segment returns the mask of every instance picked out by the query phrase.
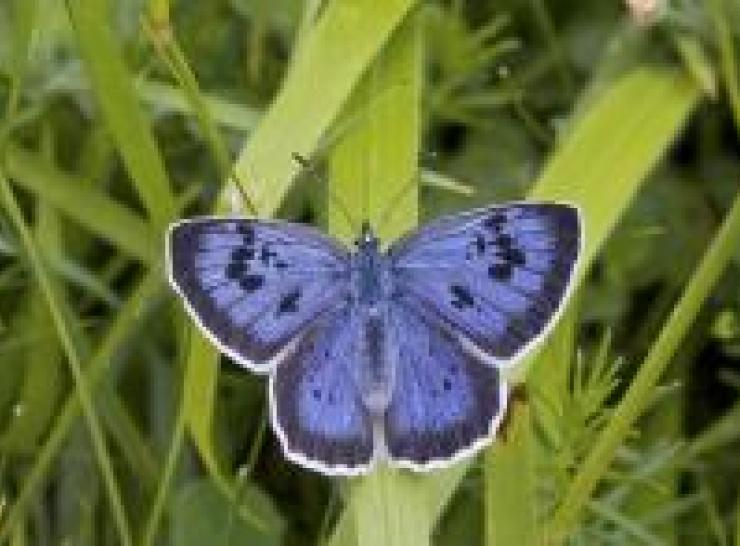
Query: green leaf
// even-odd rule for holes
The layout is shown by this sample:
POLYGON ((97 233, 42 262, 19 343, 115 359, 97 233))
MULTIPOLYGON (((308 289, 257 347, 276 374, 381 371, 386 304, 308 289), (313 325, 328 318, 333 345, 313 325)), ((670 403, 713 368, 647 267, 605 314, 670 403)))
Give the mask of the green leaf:
MULTIPOLYGON (((38 450, 37 455, 9 509, 0 523, 0 541, 5 540, 22 520, 29 504, 35 499, 58 453, 62 448, 69 432, 81 412, 80 400, 75 392, 67 397, 49 435, 38 450)), ((158 272, 151 272, 143 279, 125 303, 120 308, 115 321, 109 328, 91 359, 84 368, 88 383, 92 388, 99 382, 113 359, 137 331, 137 327, 146 316, 152 305, 157 299, 157 291, 162 287, 158 272)))
POLYGON ((219 356, 210 343, 197 328, 191 325, 187 367, 185 372, 183 397, 184 411, 192 437, 205 466, 214 477, 221 476, 221 469, 222 463, 214 450, 212 425, 218 376, 219 356))
MULTIPOLYGON (((280 93, 248 142, 235 166, 235 174, 261 215, 270 216, 276 212, 299 169, 293 158, 294 154, 309 156, 339 113, 355 85, 391 34, 414 4, 414 0, 392 0, 380 3, 369 0, 360 0, 352 3, 333 1, 326 6, 320 19, 302 40, 280 93), (353 48, 344 47, 351 41, 353 48)), ((213 445, 212 422, 218 371, 218 360, 216 350, 196 332, 191 338, 191 353, 188 359, 186 377, 186 408, 188 427, 201 457, 217 487, 230 498, 235 498, 232 482, 221 469, 221 463, 213 445)), ((253 515, 246 515, 257 525, 264 525, 253 515)))
MULTIPOLYGON (((583 112, 546 166, 530 195, 534 199, 571 201, 581 206, 585 221, 585 253, 579 274, 584 275, 597 252, 651 169, 678 132, 700 97, 700 92, 691 78, 677 72, 637 67, 629 71, 594 99, 587 111, 583 112)), ((427 495, 434 495, 431 522, 436 521, 441 510, 449 500, 471 463, 467 461, 444 472, 430 476, 427 495)), ((337 536, 346 536, 352 525, 344 519, 352 516, 344 514, 337 528, 337 536)))
POLYGON ((163 162, 147 119, 140 105, 129 73, 110 25, 108 0, 67 0, 66 5, 77 36, 78 44, 100 108, 100 113, 109 130, 134 185, 154 227, 156 232, 163 232, 166 226, 175 216, 176 207, 163 162))
POLYGON ((283 521, 269 497, 254 485, 246 485, 236 501, 242 509, 255 514, 266 523, 267 533, 259 532, 252 526, 246 524, 236 516, 234 501, 225 497, 220 490, 207 480, 197 480, 187 484, 178 491, 173 503, 171 523, 172 545, 177 546, 238 546, 277 546, 281 543, 283 521))
POLYGON ((70 327, 67 319, 68 311, 43 261, 24 219, 9 182, 0 171, 0 188, 5 208, 18 231, 33 274, 49 310, 57 335, 66 355, 70 371, 73 377, 76 391, 91 437, 96 458, 101 471, 121 543, 127 546, 132 542, 119 485, 114 474, 112 462, 106 444, 98 416, 95 410, 90 387, 83 372, 76 341, 76 332, 70 327))
POLYGON ((519 399, 513 394, 507 410, 507 422, 501 434, 502 438, 493 449, 487 450, 484 471, 484 504, 486 512, 485 525, 486 545, 491 546, 503 546, 511 544, 524 545, 538 545, 537 504, 534 447, 534 439, 531 434, 530 407, 529 402, 519 399))
POLYGON ((416 0, 357 0, 349 2, 335 0, 327 3, 319 20, 301 42, 301 48, 296 52, 289 72, 284 81, 280 92, 241 154, 235 166, 235 174, 261 214, 269 216, 277 209, 300 168, 292 158, 294 153, 309 158, 338 115, 355 85, 396 28, 415 4, 416 0))
POLYGON ((23 188, 34 193, 49 204, 93 232, 97 236, 113 244, 128 254, 150 264, 160 259, 161 243, 145 220, 129 209, 115 201, 89 184, 49 166, 47 161, 19 147, 10 145, 6 152, 6 167, 9 175, 23 188))
POLYGON ((32 290, 28 297, 28 303, 16 326, 18 334, 32 332, 31 337, 20 347, 21 351, 14 351, 14 366, 23 366, 25 372, 21 389, 11 411, 8 425, 0 437, 0 452, 13 455, 30 455, 34 453, 56 412, 62 385, 62 354, 47 307, 37 290, 32 290))
MULTIPOLYGON (((343 201, 353 218, 345 218, 338 203, 329 203, 329 231, 346 241, 357 235, 358 221, 367 219, 378 230, 380 239, 392 240, 416 224, 419 212, 418 205, 419 182, 418 165, 421 112, 420 107, 422 76, 421 37, 418 17, 411 17, 404 23, 358 85, 346 109, 345 118, 358 120, 338 144, 330 157, 330 186, 333 194, 343 201), (372 116, 361 115, 371 104, 372 116), (373 102, 375 98, 385 93, 383 101, 373 102)), ((404 472, 380 467, 369 476, 357 481, 352 489, 351 511, 355 517, 357 544, 365 546, 384 545, 395 546, 428 544, 431 537, 431 519, 422 482, 404 472)))

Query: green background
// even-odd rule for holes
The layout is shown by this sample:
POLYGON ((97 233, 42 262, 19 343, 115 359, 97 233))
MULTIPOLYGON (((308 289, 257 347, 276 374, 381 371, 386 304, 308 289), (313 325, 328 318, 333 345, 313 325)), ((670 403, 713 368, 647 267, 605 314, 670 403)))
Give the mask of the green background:
POLYGON ((740 4, 733 0, 613 1, 220 0, 1 0, 0 7, 0 538, 2 544, 345 545, 740 544, 740 270, 740 4), (165 282, 163 234, 171 220, 220 210, 310 222, 347 241, 354 232, 331 193, 345 202, 356 222, 367 215, 386 241, 439 214, 525 197, 573 201, 585 211, 586 249, 574 300, 545 347, 519 365, 509 379, 518 386, 504 430, 485 454, 423 477, 386 468, 360 479, 329 479, 286 462, 266 420, 266 382, 220 357, 193 327, 165 282), (311 158, 316 177, 291 158, 296 153, 311 158))

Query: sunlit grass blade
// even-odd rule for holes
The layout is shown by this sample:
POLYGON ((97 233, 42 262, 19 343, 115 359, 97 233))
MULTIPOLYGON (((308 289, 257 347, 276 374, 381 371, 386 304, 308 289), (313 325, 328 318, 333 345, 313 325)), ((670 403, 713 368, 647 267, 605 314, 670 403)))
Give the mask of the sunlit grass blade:
POLYGON ((534 545, 539 543, 537 516, 536 477, 535 473, 534 440, 530 432, 531 423, 529 402, 525 400, 518 400, 515 393, 509 404, 507 419, 496 446, 487 451, 484 470, 485 542, 489 546, 502 546, 510 544, 524 545, 534 545))
POLYGON ((161 241, 157 240, 155 245, 153 232, 145 220, 129 209, 73 175, 62 172, 54 168, 38 156, 14 145, 8 145, 5 156, 5 164, 8 174, 16 183, 56 208, 70 218, 84 226, 97 236, 111 243, 131 256, 148 263, 152 263, 159 259, 161 251, 161 241))
POLYGON ((327 3, 318 21, 301 42, 301 48, 295 54, 289 71, 275 100, 241 154, 235 167, 235 174, 251 197, 261 214, 268 216, 277 209, 300 167, 292 158, 294 153, 310 158, 324 134, 336 118, 358 80, 411 8, 416 4, 416 0, 392 0, 381 2, 370 0, 358 0, 354 2, 331 1, 327 3))
POLYGON ((529 196, 533 199, 565 200, 579 205, 584 215, 585 249, 580 273, 584 274, 598 251, 635 195, 647 175, 682 128, 687 116, 700 97, 700 92, 694 81, 681 72, 637 67, 614 83, 579 121, 547 164, 529 196))
MULTIPOLYGON (((414 4, 414 0, 395 0, 383 3, 361 0, 350 5, 342 2, 330 2, 325 8, 317 23, 302 39, 300 49, 295 54, 281 91, 245 147, 235 167, 235 174, 245 193, 250 196, 261 216, 272 216, 280 205, 300 167, 293 159, 294 154, 309 156, 340 111, 355 85, 391 34, 414 4), (347 48, 345 44, 352 42, 353 48, 347 48)), ((188 427, 210 476, 223 492, 232 499, 236 498, 232 480, 226 477, 214 447, 211 428, 218 370, 216 351, 196 332, 191 338, 191 352, 186 367, 185 392, 188 427)))
MULTIPOLYGON (((419 18, 412 18, 405 22, 360 82, 348 104, 345 116, 357 119, 330 155, 330 183, 332 192, 344 201, 353 217, 354 225, 349 225, 337 203, 329 202, 329 230, 346 241, 356 237, 359 221, 366 219, 377 229, 382 240, 393 240, 416 223, 418 216, 418 174, 419 137, 421 130, 420 98, 422 75, 419 18), (362 110, 372 107, 372 115, 362 117, 362 110), (389 93, 382 102, 373 100, 384 93, 389 93)), ((357 544, 368 546, 383 544, 388 546, 413 544, 421 546, 429 542, 431 520, 421 482, 406 473, 382 467, 353 484, 350 511, 354 514, 357 544)))
MULTIPOLYGON (((547 165, 530 195, 534 199, 571 201, 578 204, 584 213, 586 246, 581 268, 581 276, 586 272, 596 253, 641 185, 647 174, 682 127, 687 116, 699 99, 700 93, 693 81, 681 73, 637 67, 618 80, 590 105, 589 111, 584 112, 547 165)), ((438 473, 431 479, 439 481, 434 485, 436 510, 441 510, 455 490, 470 463, 469 461, 443 473, 438 473)), ((346 534, 348 527, 344 515, 337 532, 346 534)), ((497 517, 508 517, 503 513, 497 517)))
POLYGON ((106 0, 67 0, 66 5, 77 36, 78 44, 100 108, 100 113, 109 130, 142 202, 148 213, 156 232, 162 232, 167 224, 175 215, 175 202, 163 162, 147 119, 143 112, 132 84, 132 79, 124 62, 121 50, 110 25, 110 3, 106 0))

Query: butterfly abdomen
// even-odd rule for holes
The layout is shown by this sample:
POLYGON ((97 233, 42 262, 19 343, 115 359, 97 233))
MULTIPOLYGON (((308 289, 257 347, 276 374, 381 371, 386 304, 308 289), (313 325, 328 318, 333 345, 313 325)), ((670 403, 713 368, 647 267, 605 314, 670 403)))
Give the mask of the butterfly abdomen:
POLYGON ((357 242, 357 252, 352 256, 351 275, 354 322, 350 327, 358 333, 358 349, 359 361, 353 364, 353 373, 365 407, 373 415, 381 417, 390 402, 392 394, 394 369, 394 359, 391 353, 392 343, 388 335, 388 303, 391 290, 387 256, 380 253, 377 239, 368 228, 357 242))
POLYGON ((392 394, 394 369, 390 349, 388 333, 387 313, 384 309, 366 309, 361 319, 361 330, 360 349, 361 361, 356 374, 359 389, 366 407, 371 414, 381 416, 385 411, 390 401, 392 394))

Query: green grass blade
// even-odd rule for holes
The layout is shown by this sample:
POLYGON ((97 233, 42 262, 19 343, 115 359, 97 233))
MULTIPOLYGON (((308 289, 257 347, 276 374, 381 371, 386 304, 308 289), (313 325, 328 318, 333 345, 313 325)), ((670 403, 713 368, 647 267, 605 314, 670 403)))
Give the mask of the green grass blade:
POLYGON ((530 195, 534 199, 568 200, 581 206, 585 219, 585 250, 581 274, 585 273, 587 268, 648 174, 682 127, 689 113, 700 98, 700 92, 693 79, 680 72, 638 67, 613 84, 584 116, 549 162, 530 195))
MULTIPOLYGON (((296 53, 280 93, 247 144, 235 166, 235 173, 245 192, 252 198, 261 216, 273 216, 299 169, 292 157, 294 153, 309 156, 340 111, 353 88, 390 35, 414 4, 414 0, 394 0, 382 3, 361 0, 352 4, 332 2, 327 5, 319 21, 301 41, 301 48, 296 53), (351 41, 353 48, 344 47, 351 41)), ((232 481, 225 476, 213 444, 211 427, 218 371, 218 361, 215 349, 196 332, 191 338, 191 351, 186 368, 185 393, 188 428, 213 481, 229 498, 237 499, 232 481)))
POLYGON ((33 289, 25 297, 27 304, 24 311, 15 316, 10 328, 18 336, 29 336, 28 332, 33 332, 31 339, 26 340, 24 350, 10 353, 15 365, 24 367, 23 381, 14 404, 14 410, 0 437, 0 450, 5 454, 32 455, 54 415, 63 384, 63 357, 46 304, 38 291, 33 289))
POLYGON ((617 407, 608 424, 576 476, 550 524, 548 535, 554 543, 560 543, 577 520, 580 511, 601 477, 605 474, 617 448, 625 439, 632 425, 644 410, 657 383, 722 272, 740 244, 740 197, 738 197, 693 276, 631 384, 629 389, 617 407))
MULTIPOLYGON (((180 403, 175 420, 174 427, 161 478, 160 478, 154 500, 151 507, 143 533, 142 544, 146 546, 154 545, 162 516, 166 509, 166 504, 185 440, 187 428, 187 417, 184 404, 180 403)), ((186 355, 187 348, 184 342, 180 345, 186 348, 181 351, 181 355, 186 355)), ((184 332, 190 332, 190 328, 180 328, 184 332)))
MULTIPOLYGON (((227 148, 219 133, 218 129, 202 94, 197 80, 189 65, 188 61, 176 40, 168 18, 162 19, 153 19, 163 14, 151 13, 149 19, 144 20, 143 27, 148 36, 161 58, 165 63, 181 89, 200 127, 222 180, 230 179, 231 162, 227 148)), ((256 214, 254 207, 247 199, 246 205, 249 213, 256 214)))
POLYGON ((189 429, 202 460, 212 477, 221 480, 221 463, 213 445, 212 429, 213 415, 215 407, 215 398, 218 376, 219 358, 210 343, 195 327, 191 327, 189 335, 188 365, 185 372, 183 401, 189 429))
MULTIPOLYGON (((204 108, 218 125, 227 128, 245 132, 250 132, 254 130, 262 114, 257 110, 222 97, 205 93, 201 93, 204 108)), ((151 80, 137 80, 136 89, 143 103, 154 108, 159 112, 195 115, 194 104, 179 87, 151 80)))
POLYGON ((510 403, 508 411, 509 424, 503 433, 504 435, 494 448, 488 450, 486 454, 484 473, 485 538, 487 546, 504 546, 512 544, 525 546, 538 544, 537 505, 537 498, 535 494, 535 464, 533 439, 531 433, 530 408, 528 401, 514 398, 510 403))
POLYGON ((720 70, 727 92, 736 127, 740 128, 740 77, 730 23, 729 3, 725 0, 712 0, 708 5, 715 28, 717 43, 720 53, 720 70))
MULTIPOLYGON (((188 355, 185 373, 182 410, 190 434, 201 459, 213 483, 224 496, 237 507, 239 500, 239 494, 237 486, 238 478, 229 478, 225 470, 224 462, 216 450, 213 440, 213 423, 219 363, 219 355, 212 345, 195 326, 189 325, 189 340, 188 355)), ((267 531, 265 522, 256 514, 243 507, 239 506, 236 513, 241 519, 259 531, 267 531)))
MULTIPOLYGON (((399 30, 358 85, 347 107, 346 117, 359 120, 347 132, 330 157, 330 182, 332 193, 343 200, 356 222, 367 218, 378 230, 382 240, 392 240, 416 224, 418 216, 418 162, 421 127, 420 105, 422 73, 419 18, 410 18, 399 30), (376 102, 375 98, 388 92, 386 100, 376 102), (372 104, 372 116, 361 115, 372 104)), ((375 472, 354 484, 350 511, 354 514, 357 544, 367 546, 382 544, 390 546, 412 544, 421 546, 429 543, 431 522, 422 482, 407 473, 379 467, 375 472)), ((346 240, 357 236, 357 225, 349 226, 337 203, 329 203, 329 229, 335 235, 346 240)))
MULTIPOLYGON (((0 542, 6 539, 16 526, 23 520, 25 512, 37 494, 57 455, 63 446, 68 433, 81 411, 80 399, 73 393, 67 398, 49 435, 40 449, 17 495, 0 523, 0 542)), ((161 288, 161 281, 159 273, 153 272, 147 275, 120 309, 113 323, 88 364, 84 368, 88 383, 92 388, 97 384, 114 357, 135 332, 140 322, 145 316, 153 302, 157 300, 157 293, 161 288)))
MULTIPOLYGON (((680 73, 638 67, 629 71, 590 104, 547 165, 531 194, 531 198, 565 200, 580 204, 585 216, 586 247, 581 274, 585 272, 600 247, 639 188, 645 177, 683 125, 689 113, 699 100, 700 93, 692 79, 680 73)), ((427 487, 435 500, 434 507, 441 512, 470 465, 469 461, 432 477, 427 487)), ((344 537, 353 526, 343 518, 337 527, 337 535, 344 537)), ((503 519, 507 514, 498 514, 503 519)))
POLYGON ((351 2, 329 1, 314 28, 303 39, 279 94, 240 156, 235 167, 235 173, 261 213, 268 216, 277 209, 300 168, 291 157, 296 153, 309 158, 315 150, 320 140, 340 112, 355 85, 395 29, 415 4, 416 0, 389 0, 382 2, 371 0, 358 0, 351 2))
POLYGON ((12 31, 10 65, 11 75, 7 103, 5 113, 5 119, 0 124, 0 141, 4 139, 7 124, 15 117, 21 100, 21 88, 28 62, 28 55, 32 41, 34 27, 36 23, 38 6, 37 0, 14 0, 8 3, 8 9, 10 17, 12 31))
POLYGON ((739 492, 737 498, 735 501, 735 546, 740 546, 740 494, 739 492))
POLYGON ((95 453, 103 478, 121 543, 127 546, 133 544, 119 487, 113 469, 113 465, 106 447, 104 435, 94 407, 93 400, 87 380, 83 372, 79 356, 63 310, 60 306, 59 299, 52 281, 47 272, 32 237, 25 223, 20 209, 7 179, 0 172, 0 188, 7 211, 19 233, 33 272, 49 308, 56 330, 66 354, 75 385, 75 389, 90 432, 95 453))
POLYGON ((92 231, 95 235, 109 242, 122 250, 127 254, 148 263, 158 260, 161 252, 161 241, 157 240, 155 245, 152 231, 145 220, 130 210, 94 188, 94 186, 53 168, 39 157, 17 146, 9 145, 5 155, 5 165, 8 175, 24 189, 33 193, 53 206, 70 218, 92 231))
POLYGON ((159 153, 155 140, 137 97, 120 49, 110 25, 110 6, 108 0, 67 0, 66 5, 75 30, 79 47, 99 105, 102 118, 108 127, 134 185, 156 231, 162 231, 175 215, 176 206, 162 158, 159 153))

